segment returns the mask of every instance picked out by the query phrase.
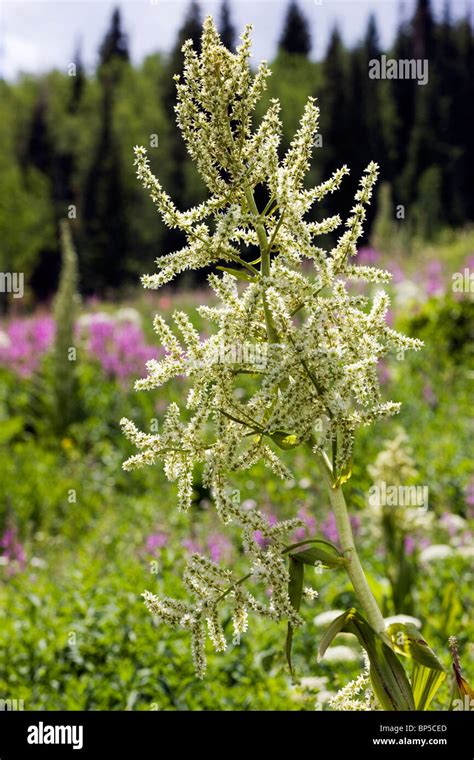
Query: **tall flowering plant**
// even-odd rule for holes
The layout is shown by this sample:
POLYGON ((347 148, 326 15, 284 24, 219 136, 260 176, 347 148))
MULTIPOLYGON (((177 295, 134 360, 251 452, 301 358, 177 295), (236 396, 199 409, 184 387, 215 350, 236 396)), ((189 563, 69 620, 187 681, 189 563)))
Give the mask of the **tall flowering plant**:
POLYGON ((184 233, 185 246, 157 260, 158 272, 142 277, 145 288, 157 289, 185 270, 214 266, 208 282, 218 298, 218 306, 201 306, 197 312, 214 326, 208 339, 202 340, 186 313, 174 312, 174 330, 157 314, 153 324, 166 353, 162 359, 147 362, 148 376, 136 382, 136 390, 154 390, 173 378, 185 376, 191 383, 184 410, 170 403, 160 434, 141 433, 131 420, 121 419, 123 431, 139 450, 122 465, 128 470, 162 461, 167 479, 177 482, 180 510, 190 509, 194 468, 200 464, 220 519, 240 526, 249 572, 243 577, 199 554, 192 555, 183 576, 190 600, 162 598, 145 591, 145 604, 161 621, 190 630, 196 673, 202 677, 206 667, 205 647, 207 635, 218 652, 227 648, 221 607, 231 608, 234 633, 238 638, 247 629, 249 612, 288 624, 287 655, 291 665, 292 631, 303 623, 299 610, 304 591, 304 567, 317 564, 347 571, 362 609, 350 609, 334 622, 321 643, 320 656, 338 631, 355 632, 368 654, 373 688, 379 705, 387 709, 415 709, 417 699, 394 649, 413 655, 411 631, 398 631, 398 645, 388 630, 359 561, 342 487, 350 476, 354 439, 357 429, 399 412, 399 403, 382 401, 377 374, 377 363, 389 350, 418 350, 422 344, 391 329, 385 319, 390 298, 381 288, 372 300, 350 292, 352 280, 384 284, 392 277, 387 271, 356 264, 357 244, 379 170, 375 163, 369 164, 359 184, 352 211, 334 248, 328 252, 318 245, 317 238, 342 226, 341 216, 335 215, 318 222, 306 220, 313 206, 338 189, 349 168, 342 166, 324 183, 308 189, 305 184, 318 127, 319 109, 313 97, 307 101, 298 130, 284 157, 280 158, 281 123, 279 101, 272 100, 260 124, 254 129, 254 110, 265 90, 270 71, 262 62, 254 75, 249 66, 251 40, 248 26, 234 55, 224 48, 211 17, 204 22, 201 55, 189 40, 184 46, 184 74, 177 78, 177 120, 189 152, 210 192, 207 202, 180 212, 151 171, 145 148, 135 147, 136 173, 153 200, 165 224, 184 233), (314 537, 291 545, 289 538, 301 525, 299 518, 270 523, 261 511, 242 506, 232 487, 232 476, 262 461, 277 478, 292 479, 281 453, 309 447, 328 491, 338 531, 340 546, 314 537), (256 206, 255 188, 265 188, 268 199, 264 208, 256 206))

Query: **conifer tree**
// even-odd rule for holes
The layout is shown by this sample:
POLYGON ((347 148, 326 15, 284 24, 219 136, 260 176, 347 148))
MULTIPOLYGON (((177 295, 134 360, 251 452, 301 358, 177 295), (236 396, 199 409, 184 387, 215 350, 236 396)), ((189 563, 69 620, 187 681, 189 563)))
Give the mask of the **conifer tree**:
MULTIPOLYGON (((347 129, 349 111, 348 76, 346 62, 346 55, 339 31, 336 26, 332 31, 327 52, 323 64, 323 83, 320 99, 326 104, 321 116, 321 131, 323 142, 321 154, 323 165, 323 173, 330 173, 336 168, 338 157, 342 154, 351 156, 351 137, 347 129)), ((341 187, 340 200, 350 202, 350 190, 341 187)), ((335 208, 332 197, 327 197, 327 206, 331 211, 335 208)))
MULTIPOLYGON (((390 92, 393 103, 393 120, 390 128, 393 147, 393 155, 392 176, 397 179, 402 175, 405 165, 408 146, 415 116, 415 108, 416 84, 413 80, 399 79, 390 79, 389 84, 390 92)), ((413 58, 413 46, 409 21, 401 16, 393 49, 390 52, 390 56, 397 60, 404 60, 413 58)), ((395 194, 401 198, 398 181, 394 187, 395 194)), ((404 198, 402 202, 406 203, 408 199, 404 198)))
MULTIPOLYGON (((182 48, 187 39, 191 39, 197 51, 200 51, 202 23, 202 17, 200 5, 196 0, 191 0, 183 24, 178 33, 177 40, 171 53, 166 73, 167 83, 163 96, 165 106, 172 129, 169 136, 169 152, 171 159, 171 170, 169 178, 170 187, 181 206, 185 207, 202 199, 203 189, 183 143, 178 137, 174 128, 176 121, 175 107, 176 103, 176 85, 174 75, 183 73, 183 57, 182 48)), ((173 250, 178 244, 179 237, 174 229, 166 229, 164 236, 164 251, 173 250)))
MULTIPOLYGON (((400 180, 400 186, 406 203, 413 204, 418 196, 427 194, 420 184, 425 173, 434 166, 443 164, 443 155, 440 149, 438 84, 434 52, 434 23, 429 0, 418 0, 417 7, 411 25, 413 57, 418 60, 426 60, 428 64, 428 82, 421 87, 415 82, 414 116, 412 128, 407 146, 406 164, 400 180)), ((436 172, 427 176, 437 176, 436 172)))
POLYGON ((232 53, 235 48, 236 31, 232 23, 230 5, 229 0, 223 0, 220 10, 220 20, 219 29, 222 42, 232 53))
POLYGON ((119 147, 114 128, 115 100, 124 65, 129 61, 125 34, 121 31, 120 11, 114 10, 111 26, 100 48, 100 60, 98 76, 101 87, 100 119, 100 129, 95 149, 83 188, 83 233, 81 262, 83 274, 83 287, 85 292, 104 294, 108 288, 116 288, 122 285, 126 274, 126 263, 130 242, 127 209, 127 199, 122 180, 122 171, 119 147))
POLYGON ((105 37, 99 49, 100 65, 103 66, 114 60, 118 59, 127 62, 129 61, 129 55, 127 35, 123 32, 122 27, 121 15, 119 8, 115 8, 112 15, 110 28, 105 37))
POLYGON ((69 104, 69 113, 76 113, 82 97, 86 83, 86 75, 83 64, 81 51, 79 47, 76 51, 74 58, 75 70, 75 74, 72 78, 72 83, 69 104))
POLYGON ((311 50, 311 37, 309 29, 308 21, 301 11, 295 0, 291 0, 287 12, 283 30, 279 43, 279 48, 287 53, 308 56, 311 50))
MULTIPOLYGON (((29 167, 39 171, 44 177, 48 192, 48 202, 56 224, 58 219, 58 202, 60 194, 58 164, 58 158, 53 140, 51 136, 49 124, 49 94, 45 86, 41 86, 34 108, 30 125, 28 139, 23 159, 23 165, 25 172, 29 167)), ((54 291, 59 273, 58 252, 55 246, 53 236, 47 246, 41 249, 35 266, 31 276, 30 284, 36 297, 41 300, 50 296, 54 291)))

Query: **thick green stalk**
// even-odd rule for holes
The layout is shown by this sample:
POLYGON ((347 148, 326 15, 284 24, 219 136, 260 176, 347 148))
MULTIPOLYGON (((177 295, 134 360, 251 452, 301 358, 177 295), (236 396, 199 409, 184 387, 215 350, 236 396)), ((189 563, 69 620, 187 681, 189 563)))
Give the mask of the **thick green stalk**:
POLYGON ((362 608, 369 623, 372 627, 391 648, 391 643, 385 631, 384 619, 368 583, 359 559, 353 536, 351 524, 343 492, 341 487, 334 488, 329 464, 324 457, 320 457, 320 462, 325 482, 328 488, 330 501, 335 517, 339 538, 344 556, 348 559, 346 569, 362 608))
MULTIPOLYGON (((247 186, 245 193, 247 203, 251 212, 255 217, 255 228, 259 242, 261 257, 261 274, 268 277, 270 273, 270 250, 264 225, 259 220, 260 215, 255 201, 252 189, 247 186)), ((263 304, 268 338, 269 342, 278 343, 278 337, 266 299, 264 294, 263 300, 263 304)))

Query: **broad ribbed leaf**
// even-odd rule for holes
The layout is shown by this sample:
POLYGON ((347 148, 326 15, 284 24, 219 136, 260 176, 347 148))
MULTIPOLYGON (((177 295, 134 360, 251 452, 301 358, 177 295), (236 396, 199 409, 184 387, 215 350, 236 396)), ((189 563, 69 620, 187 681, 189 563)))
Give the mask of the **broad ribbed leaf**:
POLYGON ((395 623, 388 628, 388 633, 394 645, 396 651, 413 660, 412 679, 412 687, 416 710, 426 710, 447 675, 444 667, 421 635, 417 627, 410 623, 395 623))
POLYGON ((318 661, 322 660, 326 651, 338 633, 342 631, 345 624, 350 615, 356 612, 356 611, 353 607, 334 619, 326 631, 320 643, 318 650, 318 661))
POLYGON ((319 648, 319 659, 321 659, 330 643, 339 632, 347 632, 355 635, 367 653, 370 664, 370 676, 374 692, 383 710, 393 711, 414 710, 415 705, 411 688, 403 666, 392 650, 371 627, 367 622, 353 607, 334 620, 323 638, 319 648))
POLYGON ((347 559, 342 556, 335 555, 317 547, 312 547, 310 548, 304 549, 292 552, 290 556, 295 558, 302 563, 313 566, 319 564, 326 568, 330 568, 332 569, 344 566, 347 562, 347 559))
POLYGON ((427 710, 436 693, 446 677, 446 673, 442 670, 437 670, 431 669, 414 661, 412 673, 412 687, 416 709, 422 711, 427 710))
POLYGON ((425 640, 416 626, 411 623, 395 623, 388 627, 387 631, 393 643, 395 650, 404 655, 411 658, 419 664, 433 670, 445 672, 445 669, 425 640))

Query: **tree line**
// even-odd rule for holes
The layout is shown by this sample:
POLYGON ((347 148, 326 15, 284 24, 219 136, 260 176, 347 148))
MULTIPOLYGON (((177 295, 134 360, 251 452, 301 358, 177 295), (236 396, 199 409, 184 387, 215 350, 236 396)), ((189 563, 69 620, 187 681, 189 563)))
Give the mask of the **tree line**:
MULTIPOLYGON (((204 189, 187 154, 174 120, 175 86, 172 76, 182 68, 181 45, 190 37, 198 48, 203 14, 197 0, 192 0, 170 55, 156 52, 135 67, 131 64, 128 38, 119 11, 115 10, 99 50, 98 64, 94 73, 86 73, 79 50, 65 69, 40 76, 24 75, 14 83, 0 82, 0 167, 3 189, 0 199, 0 270, 24 272, 32 301, 49 297, 56 289, 60 263, 58 224, 62 218, 70 218, 79 257, 81 291, 104 296, 137 283, 139 274, 153 269, 153 259, 182 245, 175 232, 165 229, 147 196, 135 179, 132 163, 132 145, 143 144, 149 148, 151 164, 178 205, 184 208, 203 200, 204 189)), ((370 159, 380 163, 383 188, 370 214, 369 226, 381 228, 397 224, 407 235, 433 239, 443 226, 458 227, 474 220, 473 109, 473 30, 469 18, 452 19, 448 3, 440 19, 435 18, 429 0, 417 0, 411 16, 401 19, 390 51, 381 49, 374 17, 369 17, 364 39, 349 49, 335 27, 322 60, 310 60, 315 19, 307 19, 294 0, 290 1, 272 68, 267 97, 281 99, 284 130, 282 150, 288 147, 308 95, 317 96, 321 109, 321 126, 311 181, 320 181, 345 162, 352 174, 339 193, 326 201, 325 212, 349 211, 358 178, 370 159), (427 60, 428 81, 390 76, 388 62, 427 60), (383 61, 387 69, 377 77, 368 76, 374 61, 383 61)), ((223 0, 218 21, 223 41, 233 51, 237 42, 230 1, 223 0)))

